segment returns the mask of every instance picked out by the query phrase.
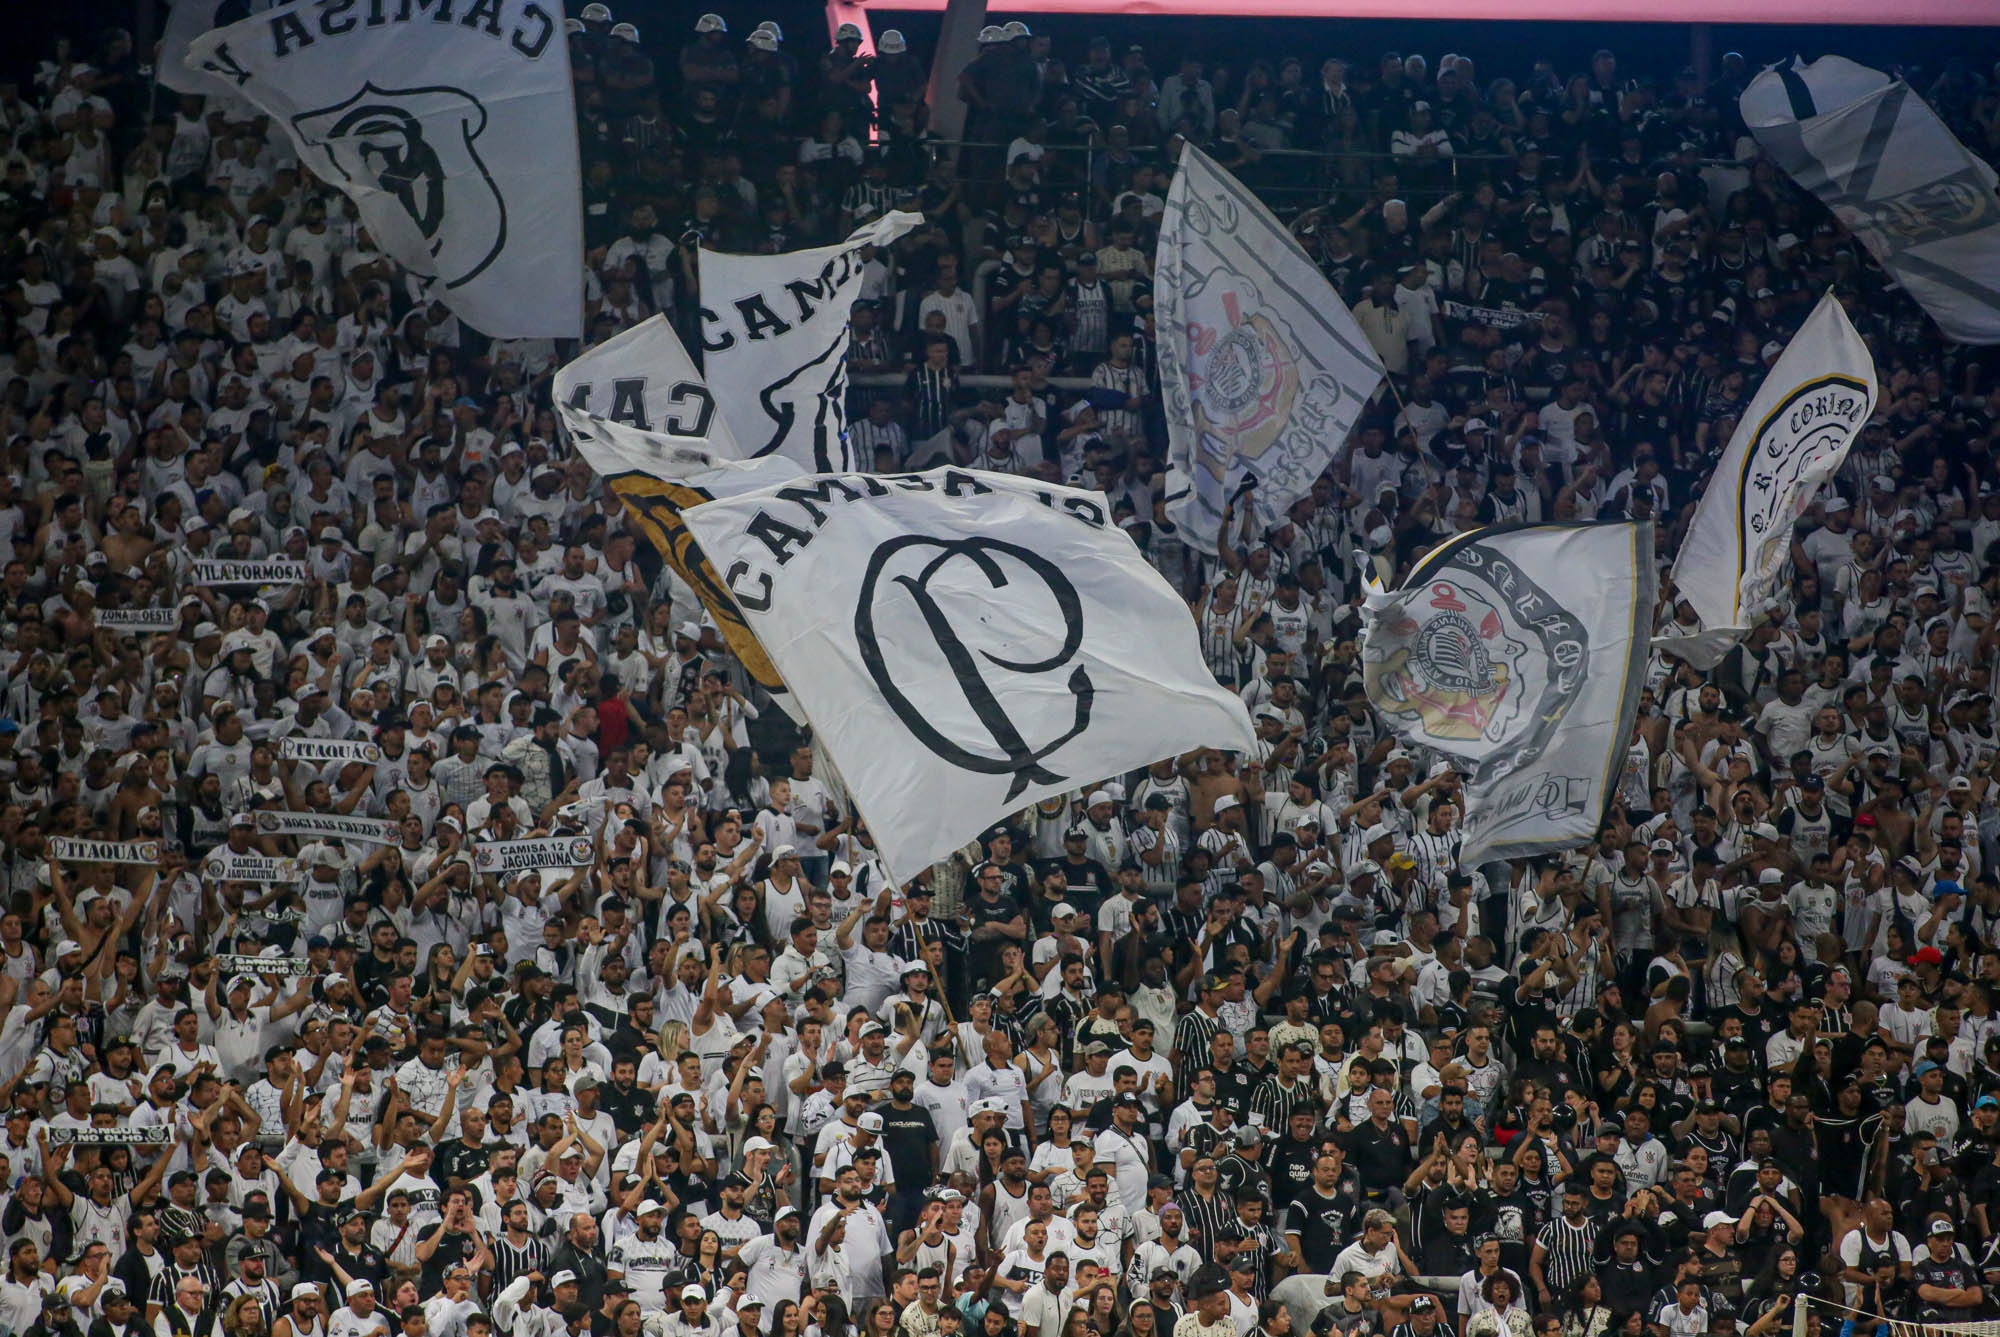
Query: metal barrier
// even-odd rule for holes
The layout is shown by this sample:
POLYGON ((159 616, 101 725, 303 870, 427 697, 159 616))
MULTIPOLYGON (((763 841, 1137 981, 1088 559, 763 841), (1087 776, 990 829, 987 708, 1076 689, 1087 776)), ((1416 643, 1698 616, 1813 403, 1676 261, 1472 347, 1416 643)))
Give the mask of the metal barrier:
MULTIPOLYGON (((1372 151, 1290 149, 1266 150, 1238 175, 1275 212, 1286 214, 1323 202, 1344 190, 1371 191, 1380 174, 1396 172, 1399 196, 1413 206, 1428 206, 1454 193, 1465 193, 1475 182, 1502 173, 1515 162, 1510 156, 1467 154, 1425 159, 1372 151)), ((995 159, 1003 157, 1011 145, 988 141, 930 141, 933 164, 948 168, 944 179, 965 188, 1000 190, 1004 171, 991 170, 995 159)), ((1043 185, 1058 191, 1072 189, 1093 190, 1099 157, 1107 151, 1103 144, 1043 144, 1043 185)))

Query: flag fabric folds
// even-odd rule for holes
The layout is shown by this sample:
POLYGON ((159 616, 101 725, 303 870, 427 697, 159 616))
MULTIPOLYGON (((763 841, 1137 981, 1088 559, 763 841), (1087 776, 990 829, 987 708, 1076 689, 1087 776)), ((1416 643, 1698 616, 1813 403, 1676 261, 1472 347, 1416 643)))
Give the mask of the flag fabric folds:
POLYGON ((1619 777, 1643 685, 1655 591, 1652 523, 1632 522, 1498 526, 1456 535, 1425 555, 1395 591, 1371 585, 1364 598, 1363 676, 1368 698, 1405 745, 1448 759, 1466 775, 1462 865, 1551 853, 1592 839, 1619 777))
POLYGON ((836 245, 774 255, 750 255, 701 250, 699 258, 701 341, 706 378, 745 456, 787 455, 809 471, 838 471, 853 467, 846 440, 846 364, 849 313, 862 288, 865 247, 885 247, 924 221, 921 213, 893 212, 866 223, 836 245))
POLYGON ((307 168, 354 200, 371 239, 467 324, 492 337, 577 337, 581 332, 583 258, 580 173, 568 54, 560 9, 529 0, 496 0, 461 12, 446 4, 381 8, 382 22, 344 3, 274 8, 194 38, 184 64, 231 87, 284 128, 307 168))
POLYGON ((1184 146, 1162 219, 1155 269, 1155 321, 1162 398, 1168 433, 1167 515, 1180 529, 1183 540, 1203 552, 1216 553, 1226 506, 1248 485, 1259 532, 1274 526, 1338 453, 1385 371, 1379 357, 1335 290, 1286 229, 1241 183, 1192 144, 1184 146))
POLYGON ((894 877, 909 878, 1014 810, 1201 745, 1248 751, 1255 743, 1243 702, 1218 685, 1205 666, 1187 607, 1113 521, 1103 495, 986 472, 947 468, 914 475, 818 474, 760 492, 693 507, 683 517, 831 756, 894 877))
POLYGON ((741 462, 712 447, 714 438, 689 430, 698 424, 721 434, 724 445, 733 450, 708 392, 671 329, 657 317, 589 351, 559 369, 551 386, 559 417, 576 451, 620 498, 637 529, 695 595, 752 680, 781 699, 785 686, 682 520, 683 510, 717 498, 756 491, 799 475, 797 464, 781 456, 741 462), (598 404, 608 409, 622 403, 665 430, 648 430, 589 412, 583 405, 598 404), (613 383, 620 378, 636 382, 619 391, 613 383), (649 376, 645 370, 649 359, 657 369, 649 376))
POLYGON ((1674 566, 1676 596, 1693 606, 1702 628, 1695 636, 1664 639, 1661 647, 1703 669, 1712 668, 1748 631, 1751 623, 1779 591, 1789 562, 1794 522, 1842 465, 1852 443, 1873 412, 1878 392, 1872 357, 1832 293, 1825 295, 1761 384, 1709 478, 1674 566))
POLYGON ((1962 144, 1907 83, 1840 57, 1828 56, 1807 64, 1793 57, 1757 75, 1739 98, 1739 109, 1757 142, 1795 182, 1818 197, 1951 338, 1970 344, 2000 343, 2000 206, 1994 170, 1962 144))

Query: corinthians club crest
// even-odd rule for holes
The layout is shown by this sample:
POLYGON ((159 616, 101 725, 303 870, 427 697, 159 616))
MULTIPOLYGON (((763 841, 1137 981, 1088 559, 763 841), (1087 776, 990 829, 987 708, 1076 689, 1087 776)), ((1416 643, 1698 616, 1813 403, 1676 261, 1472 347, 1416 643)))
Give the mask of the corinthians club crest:
POLYGON ((475 146, 490 122, 485 106, 469 92, 453 87, 382 89, 369 82, 342 103, 295 115, 291 121, 301 144, 319 150, 328 171, 356 189, 364 220, 382 249, 421 274, 424 267, 412 258, 429 255, 431 264, 425 276, 450 289, 475 279, 498 257, 507 239, 506 201, 475 146))
POLYGON ((1374 617, 1363 648, 1364 681, 1372 702, 1434 749, 1476 763, 1485 778, 1494 778, 1529 766, 1541 754, 1553 729, 1577 694, 1588 660, 1588 637, 1581 623, 1514 565, 1473 544, 1462 544, 1421 571, 1421 580, 1402 591, 1374 617))
POLYGON ((1221 331, 1196 325, 1189 329, 1190 345, 1207 356, 1200 375, 1192 386, 1195 427, 1202 443, 1201 464, 1220 481, 1233 462, 1254 462, 1271 448, 1290 422, 1300 394, 1301 378, 1296 358, 1277 328, 1261 311, 1245 319, 1238 294, 1227 291, 1221 298, 1228 326, 1221 331))

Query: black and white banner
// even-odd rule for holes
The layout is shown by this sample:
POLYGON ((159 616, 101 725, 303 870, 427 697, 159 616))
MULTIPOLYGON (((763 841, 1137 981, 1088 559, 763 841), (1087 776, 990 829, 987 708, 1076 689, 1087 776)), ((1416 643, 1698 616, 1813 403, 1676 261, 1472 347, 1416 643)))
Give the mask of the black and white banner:
POLYGON ((1454 536, 1429 552, 1393 592, 1370 583, 1364 598, 1363 675, 1369 699, 1402 743, 1447 757, 1466 773, 1463 865, 1556 852, 1593 839, 1620 772, 1644 682, 1656 583, 1651 522, 1495 526, 1454 536))
POLYGON ((1282 223, 1233 176, 1190 143, 1184 146, 1163 213, 1156 258, 1156 323, 1161 390, 1169 439, 1166 510, 1186 543, 1205 553, 1216 553, 1225 508, 1249 486, 1258 534, 1282 523, 1287 511, 1337 455, 1384 373, 1382 362, 1336 291, 1282 223))
POLYGON ((1542 321, 1542 315, 1537 312, 1479 306, 1455 300, 1448 300, 1442 303, 1442 312, 1446 319, 1465 321, 1501 330, 1511 330, 1542 321))
POLYGON ((99 608, 94 610, 94 623, 96 627, 124 631, 173 632, 179 625, 179 612, 172 608, 99 608))
POLYGON ((395 844, 401 839, 400 824, 394 820, 307 812, 259 810, 252 814, 256 831, 262 836, 291 836, 322 840, 350 840, 376 844, 395 844))
POLYGON ((377 744, 361 740, 343 740, 321 739, 288 736, 280 740, 280 758, 284 760, 323 763, 334 762, 338 763, 359 762, 372 765, 380 762, 383 756, 377 744))
POLYGON ((1705 670, 1714 667, 1745 634, 1779 591, 1789 565, 1794 523, 1846 460, 1851 444, 1873 413, 1878 390, 1872 357, 1832 293, 1825 295, 1760 385, 1710 476, 1674 565, 1675 596, 1695 609, 1702 629, 1694 635, 1662 638, 1657 646, 1705 670))
POLYGON ((253 560, 196 558, 190 563, 193 582, 205 586, 248 584, 294 584, 306 579, 306 562, 285 559, 253 560))
POLYGON ((474 846, 474 868, 478 873, 500 875, 527 870, 554 869, 571 869, 588 865, 594 860, 595 847, 591 838, 586 836, 526 839, 500 842, 477 842, 474 846))
POLYGON ((2000 343, 2000 206, 1994 170, 1961 143, 1916 92, 1901 80, 1835 55, 1807 63, 1791 57, 1756 76, 1740 96, 1739 110, 1757 142, 1797 184, 1816 195, 1951 338, 1970 344, 2000 343))
POLYGON ((217 973, 225 978, 240 974, 298 977, 315 973, 311 961, 302 957, 268 957, 256 955, 218 955, 215 959, 217 973))
POLYGON ((161 842, 157 840, 119 842, 66 837, 52 837, 49 842, 49 853, 59 861, 75 863, 89 862, 139 866, 159 864, 162 852, 161 842))
POLYGON ((694 507, 684 517, 839 770, 893 875, 906 880, 1012 811, 1202 745, 1244 751, 1255 745, 1244 704, 1208 673, 1187 606, 1114 523, 1103 495, 993 473, 944 469, 901 475, 828 474, 694 507))
POLYGON ((43 1131, 48 1143, 53 1146, 169 1146, 175 1141, 175 1128, 171 1124, 145 1126, 122 1126, 110 1128, 85 1128, 48 1126, 43 1131))
POLYGON ((885 247, 924 221, 921 213, 892 212, 866 223, 837 245, 771 256, 700 250, 701 339, 706 380, 742 454, 753 457, 784 454, 812 472, 852 468, 846 437, 845 403, 849 313, 861 289, 866 248, 885 247))
POLYGON ((311 172, 350 196, 377 247, 430 285, 428 291, 466 322, 492 337, 575 337, 581 334, 583 245, 578 141, 562 8, 539 0, 478 0, 359 5, 334 1, 278 8, 195 38, 185 64, 226 82, 282 126, 311 172))
POLYGON ((246 853, 236 854, 224 847, 218 847, 205 858, 202 868, 204 876, 217 881, 237 881, 267 883, 295 883, 303 878, 303 870, 297 859, 246 853))

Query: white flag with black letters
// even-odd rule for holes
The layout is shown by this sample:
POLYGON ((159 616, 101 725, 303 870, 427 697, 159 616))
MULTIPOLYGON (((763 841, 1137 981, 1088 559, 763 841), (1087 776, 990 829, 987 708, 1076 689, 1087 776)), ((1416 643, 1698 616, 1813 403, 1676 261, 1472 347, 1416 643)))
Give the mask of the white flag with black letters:
POLYGON ((665 315, 656 315, 581 353, 557 371, 551 387, 565 427, 574 436, 592 418, 607 420, 646 433, 685 442, 719 459, 737 459, 742 455, 703 378, 665 315))
POLYGON ((1644 683, 1656 582, 1652 522, 1492 526, 1451 537, 1425 555, 1393 592, 1371 584, 1364 596, 1363 680, 1369 699, 1404 744, 1445 755, 1466 775, 1463 865, 1557 852, 1593 838, 1618 780, 1644 683))
POLYGON ((1662 639, 1659 647, 1703 669, 1713 668, 1748 631, 1752 620, 1770 604, 1789 561, 1793 524, 1845 461, 1852 442, 1872 414, 1878 393, 1872 357, 1835 297, 1829 292, 1794 336, 1742 414, 1731 440, 1711 473, 1673 568, 1676 597, 1689 603, 1700 617, 1700 633, 1662 639))
POLYGON ((1966 148, 1915 91, 1901 80, 1834 55, 1807 64, 1792 57, 1753 78, 1739 99, 1739 110, 1757 142, 1797 184, 1816 195, 1951 338, 1970 344, 2000 343, 2000 206, 1994 169, 1966 148))
POLYGON ((701 340, 707 381, 744 456, 787 455, 809 471, 840 471, 854 466, 847 451, 845 402, 849 312, 861 289, 865 247, 884 247, 923 222, 921 213, 892 212, 865 224, 837 245, 771 256, 700 250, 701 340))
POLYGON ((890 870, 907 880, 1011 811, 1201 745, 1243 751, 1255 745, 1244 704, 1216 683, 1203 661, 1188 608, 1113 521, 1103 495, 992 473, 948 468, 902 475, 820 474, 754 494, 695 506, 683 516, 834 761, 890 870))
POLYGON ((427 4, 365 4, 358 0, 325 0, 278 8, 210 32, 193 41, 185 64, 224 81, 285 129, 306 167, 354 200, 371 237, 387 255, 429 284, 429 293, 482 333, 495 337, 576 337, 581 333, 582 265, 581 183, 567 44, 560 7, 533 0, 442 0, 427 4))
POLYGON ((1205 153, 1187 143, 1167 198, 1156 255, 1156 323, 1161 391, 1169 441, 1166 510, 1187 543, 1206 553, 1216 552, 1225 508, 1249 485, 1259 534, 1282 522, 1286 512, 1336 456, 1385 371, 1379 357, 1330 283, 1286 229, 1252 193, 1205 153))

